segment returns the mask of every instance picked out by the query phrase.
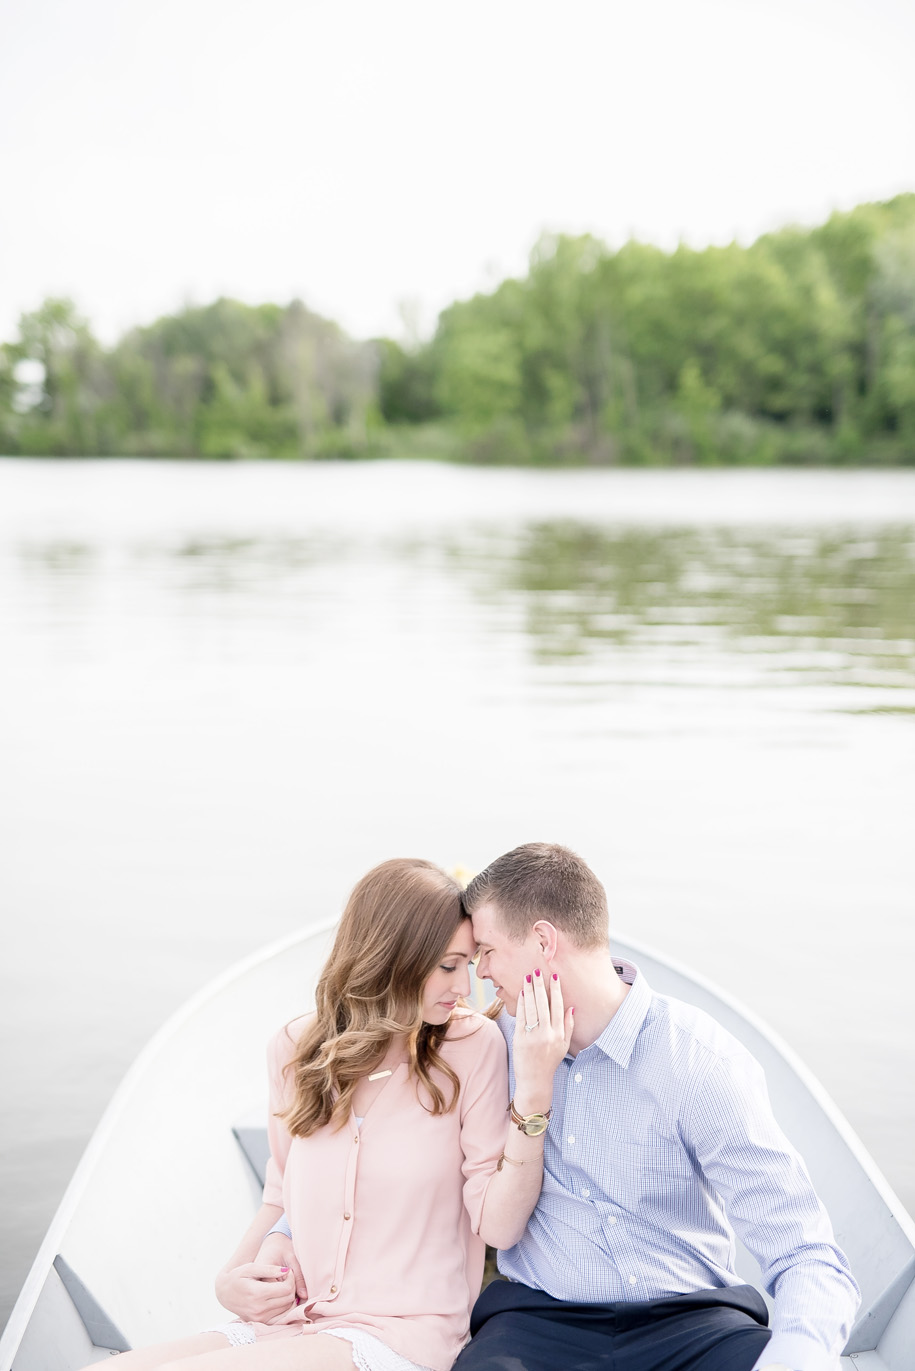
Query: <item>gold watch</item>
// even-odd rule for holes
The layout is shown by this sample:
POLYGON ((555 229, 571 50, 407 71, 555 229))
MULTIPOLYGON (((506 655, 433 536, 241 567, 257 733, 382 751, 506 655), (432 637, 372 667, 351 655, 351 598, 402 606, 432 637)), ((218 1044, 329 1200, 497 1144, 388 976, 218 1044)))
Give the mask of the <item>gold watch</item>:
POLYGON ((534 1137, 542 1135, 546 1131, 552 1112, 551 1107, 544 1113, 533 1113, 523 1117, 515 1108, 514 1099, 510 1104, 511 1118, 521 1132, 528 1136, 534 1137))

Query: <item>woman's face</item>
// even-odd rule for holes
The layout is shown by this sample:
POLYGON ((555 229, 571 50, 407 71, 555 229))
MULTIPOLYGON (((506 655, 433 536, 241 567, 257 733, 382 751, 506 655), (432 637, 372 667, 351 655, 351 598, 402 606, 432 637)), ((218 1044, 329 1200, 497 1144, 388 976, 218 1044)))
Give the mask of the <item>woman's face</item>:
POLYGON ((439 964, 427 979, 423 988, 422 1015, 424 1022, 432 1024, 442 1024, 447 1021, 458 999, 469 994, 470 988, 469 965, 476 951, 470 918, 462 918, 450 940, 446 951, 439 964))

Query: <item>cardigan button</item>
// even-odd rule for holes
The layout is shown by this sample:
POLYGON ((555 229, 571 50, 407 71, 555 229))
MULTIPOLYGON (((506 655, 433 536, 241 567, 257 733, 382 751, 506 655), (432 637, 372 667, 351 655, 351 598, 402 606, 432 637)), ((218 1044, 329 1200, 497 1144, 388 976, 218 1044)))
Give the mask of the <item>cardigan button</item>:
POLYGON ((337 1287, 336 1285, 332 1285, 329 1292, 333 1294, 337 1292, 337 1287))
POLYGON ((351 1213, 344 1213, 344 1220, 350 1220, 351 1215, 349 1214, 351 1213))

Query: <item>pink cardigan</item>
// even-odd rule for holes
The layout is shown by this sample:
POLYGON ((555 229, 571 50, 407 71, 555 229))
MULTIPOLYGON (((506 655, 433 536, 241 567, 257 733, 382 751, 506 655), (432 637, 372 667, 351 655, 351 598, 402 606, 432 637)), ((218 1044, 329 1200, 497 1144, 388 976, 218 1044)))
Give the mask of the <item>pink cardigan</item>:
MULTIPOLYGON (((255 1325, 258 1338, 323 1331, 332 1327, 357 1327, 373 1334, 402 1355, 435 1371, 448 1371, 469 1335, 469 1313, 481 1285, 485 1248, 478 1233, 485 1194, 505 1142, 508 1093, 506 1046, 494 1022, 468 1010, 456 1013, 441 1052, 462 1083, 458 1104, 450 1114, 433 1115, 420 1103, 425 1093, 401 1064, 370 1106, 360 1128, 353 1117, 340 1130, 328 1125, 307 1138, 293 1138, 274 1114, 289 1102, 289 1081, 283 1070, 308 1019, 298 1019, 274 1037, 269 1048, 271 1156, 263 1201, 285 1208, 308 1291, 307 1301, 268 1325, 255 1325)), ((441 1075, 445 1099, 450 1098, 451 1084, 441 1075)))

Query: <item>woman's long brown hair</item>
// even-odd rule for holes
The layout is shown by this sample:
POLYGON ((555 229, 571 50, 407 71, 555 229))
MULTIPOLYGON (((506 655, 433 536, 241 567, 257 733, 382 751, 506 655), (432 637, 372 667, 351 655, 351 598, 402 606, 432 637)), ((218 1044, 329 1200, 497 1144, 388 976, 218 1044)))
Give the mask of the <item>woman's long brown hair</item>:
POLYGON ((460 885, 433 863, 413 859, 392 859, 374 868, 355 886, 339 924, 334 945, 316 988, 316 1013, 299 1040, 287 1070, 294 1072, 294 1102, 280 1116, 291 1134, 305 1137, 333 1120, 339 1128, 347 1120, 356 1083, 380 1063, 395 1036, 406 1035, 410 1068, 431 1097, 431 1113, 447 1113, 456 1105, 460 1082, 438 1051, 449 1026, 425 1024, 421 1014, 424 983, 444 955, 463 916, 460 885), (449 1102, 433 1077, 433 1069, 449 1079, 453 1088, 449 1102))

